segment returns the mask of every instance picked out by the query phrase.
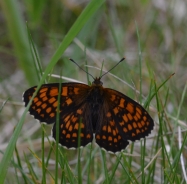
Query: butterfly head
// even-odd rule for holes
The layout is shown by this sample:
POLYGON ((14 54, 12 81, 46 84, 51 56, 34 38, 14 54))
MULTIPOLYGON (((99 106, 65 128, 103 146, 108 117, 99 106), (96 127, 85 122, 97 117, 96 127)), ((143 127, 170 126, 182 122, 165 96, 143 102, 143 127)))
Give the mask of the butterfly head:
POLYGON ((92 86, 102 86, 103 84, 103 82, 102 82, 100 77, 98 78, 96 77, 92 83, 92 86))

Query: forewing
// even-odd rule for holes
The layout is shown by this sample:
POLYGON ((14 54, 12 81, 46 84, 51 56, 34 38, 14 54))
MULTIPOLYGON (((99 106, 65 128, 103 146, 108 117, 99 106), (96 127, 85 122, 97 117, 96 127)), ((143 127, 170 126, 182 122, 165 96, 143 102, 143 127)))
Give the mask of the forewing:
MULTIPOLYGON (((40 122, 44 122, 48 124, 54 123, 56 120, 56 116, 58 101, 58 97, 59 91, 61 91, 60 100, 60 113, 61 115, 69 113, 69 115, 72 111, 72 107, 75 107, 80 105, 84 101, 85 95, 89 86, 84 84, 78 83, 62 83, 61 86, 61 90, 59 90, 59 83, 53 83, 49 84, 43 84, 34 98, 29 109, 30 114, 34 116, 34 118, 39 120, 40 122)), ((37 87, 38 86, 36 86, 27 90, 23 95, 23 101, 25 102, 25 106, 27 106, 35 91, 37 87)))

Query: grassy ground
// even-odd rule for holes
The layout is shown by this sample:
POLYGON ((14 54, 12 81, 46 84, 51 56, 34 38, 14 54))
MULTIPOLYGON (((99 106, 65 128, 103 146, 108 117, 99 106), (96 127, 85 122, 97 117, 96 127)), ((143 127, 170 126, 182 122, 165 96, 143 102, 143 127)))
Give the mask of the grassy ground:
POLYGON ((124 1, 120 0, 114 1, 70 1, 32 0, 23 1, 7 0, 2 0, 0 12, 0 116, 0 183, 181 183, 187 183, 186 169, 187 165, 187 149, 186 145, 187 131, 186 101, 187 61, 186 57, 187 37, 187 4, 185 0, 175 1, 124 1), (89 72, 94 76, 99 76, 101 66, 104 60, 103 70, 107 71, 125 55, 126 60, 113 70, 102 79, 104 86, 118 90, 139 102, 148 110, 155 122, 155 127, 151 134, 144 140, 133 143, 121 154, 113 155, 103 151, 94 143, 79 150, 68 150, 61 148, 57 149, 50 136, 51 126, 41 125, 28 114, 22 103, 22 92, 34 85, 40 85, 46 81, 58 83, 59 79, 47 74, 60 75, 87 83, 87 75, 67 59, 72 58, 83 68, 87 62, 89 72))

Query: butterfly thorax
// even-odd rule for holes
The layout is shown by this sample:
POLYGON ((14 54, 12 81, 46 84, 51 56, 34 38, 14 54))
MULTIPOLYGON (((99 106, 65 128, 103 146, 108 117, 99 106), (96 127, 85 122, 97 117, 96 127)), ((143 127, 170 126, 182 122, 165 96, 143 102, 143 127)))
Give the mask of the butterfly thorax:
POLYGON ((103 84, 100 80, 100 78, 96 78, 92 83, 92 85, 90 89, 90 92, 88 96, 88 101, 91 105, 94 111, 97 110, 98 106, 103 104, 104 97, 103 99, 103 97, 104 93, 103 95, 104 91, 102 85, 103 84))

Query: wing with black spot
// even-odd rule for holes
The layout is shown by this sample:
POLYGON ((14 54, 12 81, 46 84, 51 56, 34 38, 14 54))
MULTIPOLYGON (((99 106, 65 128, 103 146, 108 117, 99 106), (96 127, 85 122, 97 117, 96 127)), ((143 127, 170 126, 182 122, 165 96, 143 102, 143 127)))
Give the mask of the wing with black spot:
POLYGON ((119 131, 117 127, 115 122, 114 121, 111 117, 106 117, 104 122, 103 123, 103 127, 102 125, 98 131, 96 131, 96 133, 95 138, 96 142, 100 147, 105 149, 106 150, 110 152, 117 153, 115 152, 120 152, 122 150, 126 148, 129 143, 128 141, 121 136, 119 131))
POLYGON ((119 130, 121 135, 128 140, 134 141, 143 138, 149 134, 153 129, 154 125, 154 121, 153 120, 146 110, 139 104, 133 100, 121 93, 117 91, 111 89, 107 89, 108 94, 110 94, 110 101, 109 99, 110 107, 110 112, 113 118, 116 123, 116 125, 119 130))
MULTIPOLYGON (((87 111, 86 104, 84 104, 78 108, 73 108, 73 112, 65 114, 60 118, 59 126, 58 131, 59 129, 59 143, 63 146, 69 148, 76 148, 78 147, 87 145, 87 144, 92 142, 93 138, 93 132, 92 127, 88 119, 85 119, 85 113, 89 112, 87 111)), ((56 140, 57 130, 57 123, 55 123, 52 131, 52 135, 55 140, 56 140)))
MULTIPOLYGON (((34 116, 34 118, 39 120, 40 122, 44 122, 48 124, 54 123, 56 120, 56 116, 58 101, 58 96, 59 92, 61 93, 60 98, 60 110, 61 114, 65 114, 73 112, 71 111, 72 107, 75 107, 79 105, 84 101, 86 92, 89 88, 89 86, 84 84, 78 83, 62 83, 61 86, 61 90, 59 90, 59 83, 53 83, 49 84, 43 84, 34 98, 29 109, 30 114, 34 116)), ((23 101, 25 102, 25 106, 27 106, 35 91, 37 87, 38 86, 34 86, 26 91, 23 95, 23 101)))
POLYGON ((111 89, 105 88, 104 91, 105 95, 104 105, 103 112, 100 114, 105 114, 104 121, 99 123, 101 126, 97 128, 96 134, 95 138, 98 145, 99 145, 108 151, 115 152, 121 151, 123 149, 128 145, 128 140, 133 141, 139 140, 143 138, 149 134, 153 128, 154 124, 153 120, 145 109, 139 104, 133 100, 121 93, 117 91, 111 89))

